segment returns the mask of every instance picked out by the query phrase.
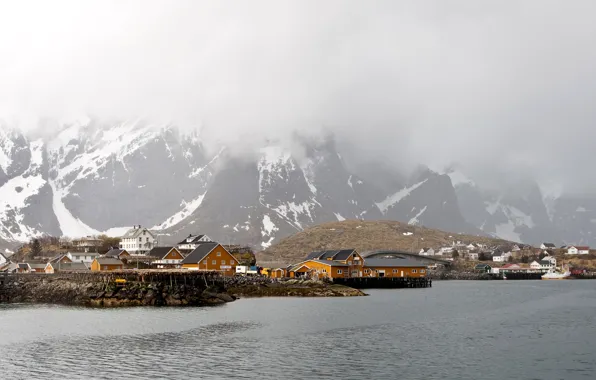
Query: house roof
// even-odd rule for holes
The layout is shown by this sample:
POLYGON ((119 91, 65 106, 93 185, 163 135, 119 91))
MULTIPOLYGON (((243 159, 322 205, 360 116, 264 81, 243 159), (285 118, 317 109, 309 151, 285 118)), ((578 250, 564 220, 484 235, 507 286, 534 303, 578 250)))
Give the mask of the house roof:
POLYGON ((0 257, 5 258, 3 259, 7 261, 9 260, 5 257, 7 256, 4 256, 0 251, 0 257))
POLYGON ((76 251, 70 251, 67 253, 73 256, 101 256, 100 253, 96 252, 92 252, 76 251))
MULTIPOLYGON (((49 260, 50 263, 55 263, 61 260, 65 257, 68 257, 67 254, 60 254, 56 256, 49 260)), ((68 260, 70 260, 69 258, 68 260)))
POLYGON ((209 242, 201 244, 186 257, 181 263, 184 264, 195 264, 201 262, 203 259, 205 257, 219 245, 219 243, 213 242, 209 242))
POLYGON ((48 263, 28 263, 31 269, 45 269, 48 263))
POLYGON ((550 260, 544 260, 544 259, 539 262, 542 265, 550 265, 552 264, 550 260))
POLYGON ((569 248, 576 248, 578 250, 588 250, 591 248, 588 246, 572 246, 569 248))
POLYGON ((95 259, 100 265, 123 265, 123 262, 120 260, 116 258, 108 257, 99 257, 95 259))
POLYGON ((19 269, 29 269, 30 267, 31 266, 27 263, 19 263, 17 264, 19 269))
POLYGON ((487 264, 484 263, 480 263, 475 266, 475 269, 485 269, 487 267, 491 268, 491 266, 487 264))
POLYGON ((205 238, 205 237, 209 238, 206 235, 202 234, 198 235, 194 235, 190 234, 189 236, 182 241, 178 243, 178 245, 187 244, 191 244, 202 243, 201 239, 205 238))
POLYGON ((312 252, 306 257, 306 260, 347 260, 351 254, 356 250, 354 249, 343 249, 341 250, 331 250, 312 252))
POLYGON ((85 263, 81 262, 69 262, 65 263, 58 263, 54 265, 54 268, 63 271, 85 270, 89 270, 89 268, 85 263))
POLYGON ((552 248, 556 248, 555 244, 551 243, 542 243, 545 247, 552 248))
POLYGON ((433 248, 425 247, 421 249, 423 250, 421 251, 426 252, 432 249, 433 248))
POLYGON ((364 267, 425 267, 427 266, 420 261, 408 259, 394 258, 367 258, 364 262, 364 267))
POLYGON ((153 237, 153 233, 148 229, 146 228, 142 228, 136 227, 129 230, 121 237, 122 239, 129 238, 136 238, 140 236, 145 231, 152 235, 153 237))
POLYGON ((152 257, 156 257, 160 259, 163 259, 171 250, 175 249, 178 251, 175 247, 155 247, 146 255, 152 257))
POLYGON ((123 249, 113 248, 104 255, 104 257, 120 258, 119 257, 120 255, 125 252, 127 253, 127 251, 123 249))

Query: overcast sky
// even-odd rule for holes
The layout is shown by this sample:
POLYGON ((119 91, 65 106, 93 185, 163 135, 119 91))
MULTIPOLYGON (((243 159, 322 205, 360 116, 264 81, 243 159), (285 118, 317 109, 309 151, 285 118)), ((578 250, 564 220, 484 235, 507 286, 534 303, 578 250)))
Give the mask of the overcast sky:
POLYGON ((248 136, 282 137, 297 129, 313 134, 324 129, 349 137, 366 153, 386 152, 397 161, 421 162, 436 167, 457 161, 476 171, 495 170, 531 173, 541 181, 573 181, 573 185, 586 190, 596 184, 589 174, 596 159, 596 78, 596 1, 457 1, 453 0, 373 1, 150 1, 31 1, 21 0, 0 2, 0 117, 19 122, 23 129, 33 129, 37 117, 67 118, 87 113, 103 117, 143 117, 160 122, 172 121, 183 126, 204 126, 212 137, 231 141, 248 136))

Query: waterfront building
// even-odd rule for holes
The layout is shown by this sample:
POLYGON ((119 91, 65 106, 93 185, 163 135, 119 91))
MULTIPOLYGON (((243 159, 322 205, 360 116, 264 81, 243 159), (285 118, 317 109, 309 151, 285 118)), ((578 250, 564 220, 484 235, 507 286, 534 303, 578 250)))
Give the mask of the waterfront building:
POLYGON ((121 238, 120 244, 119 248, 125 250, 132 255, 146 255, 153 247, 157 246, 157 238, 155 234, 147 228, 144 228, 140 225, 136 226, 129 230, 121 238))
POLYGON ((197 249, 200 244, 208 242, 214 242, 206 235, 199 234, 197 235, 188 234, 190 235, 176 245, 177 249, 181 251, 191 251, 197 249))
POLYGON ((152 262, 151 265, 159 269, 174 268, 181 268, 182 264, 181 263, 185 256, 175 247, 154 247, 148 254, 148 256, 157 258, 157 260, 152 262))
POLYGON ((119 259, 108 257, 98 257, 92 262, 91 267, 91 271, 107 271, 122 270, 124 266, 123 262, 119 259))
POLYGON ((480 263, 475 266, 474 271, 478 272, 489 273, 491 272, 492 268, 491 266, 485 263, 480 263))
POLYGON ((182 268, 191 270, 208 271, 217 271, 227 276, 231 276, 235 274, 235 267, 240 264, 237 259, 220 244, 216 242, 205 242, 200 244, 189 254, 181 261, 182 268))
POLYGON ((406 277, 413 278, 426 277, 426 265, 425 265, 419 261, 407 259, 395 258, 371 258, 365 259, 364 266, 364 277, 406 277))

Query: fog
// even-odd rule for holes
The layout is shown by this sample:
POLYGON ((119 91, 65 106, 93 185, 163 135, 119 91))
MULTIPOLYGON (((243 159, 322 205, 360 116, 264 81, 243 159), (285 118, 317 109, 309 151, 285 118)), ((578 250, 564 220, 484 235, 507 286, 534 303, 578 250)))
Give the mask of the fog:
POLYGON ((590 191, 596 188, 596 178, 587 174, 596 158, 595 140, 596 58, 596 4, 592 1, 565 1, 531 0, 520 2, 488 1, 278 1, 52 1, 6 1, 0 4, 0 117, 27 131, 49 128, 37 122, 41 118, 64 120, 86 114, 109 118, 145 118, 158 123, 173 123, 184 128, 200 128, 205 138, 228 142, 284 139, 298 131, 304 134, 332 133, 349 142, 354 154, 367 159, 383 156, 403 167, 424 163, 435 169, 457 162, 475 175, 489 176, 494 172, 536 177, 541 183, 564 183, 567 191, 590 191))

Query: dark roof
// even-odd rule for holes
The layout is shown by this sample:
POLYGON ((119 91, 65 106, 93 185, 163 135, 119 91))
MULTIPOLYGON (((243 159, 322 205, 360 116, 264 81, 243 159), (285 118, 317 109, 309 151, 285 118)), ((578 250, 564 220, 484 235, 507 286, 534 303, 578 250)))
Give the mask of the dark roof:
POLYGON ((184 264, 195 264, 201 262, 203 259, 205 257, 219 245, 219 243, 213 242, 201 244, 186 257, 181 263, 184 264))
POLYGON ((420 261, 408 259, 392 258, 367 258, 364 262, 364 267, 425 267, 426 265, 420 261))
POLYGON ((29 269, 30 267, 28 263, 19 263, 17 264, 19 268, 24 269, 29 269))
POLYGON ((192 235, 192 234, 190 235, 182 241, 178 243, 178 245, 185 244, 190 244, 199 243, 203 243, 199 240, 206 236, 204 234, 198 235, 192 235))
POLYGON ((349 266, 348 264, 340 263, 335 261, 329 260, 310 260, 312 261, 327 265, 334 267, 345 267, 349 266))
POLYGON ((306 260, 341 260, 345 260, 356 250, 352 249, 345 249, 341 250, 328 250, 324 251, 312 252, 306 257, 306 260))
POLYGON ((480 263, 475 266, 475 269, 483 269, 487 267, 491 267, 491 266, 485 263, 480 263))
POLYGON ((107 257, 117 258, 124 252, 127 250, 114 248, 107 252, 104 256, 107 257))
POLYGON ((154 247, 147 255, 147 256, 154 257, 161 259, 167 255, 174 247, 154 247))
POLYGON ((100 265, 121 265, 123 264, 122 261, 116 258, 108 257, 98 257, 96 259, 100 265))
POLYGON ((552 248, 556 248, 555 244, 551 243, 544 243, 542 244, 546 247, 552 248))
POLYGON ((80 271, 84 270, 88 272, 89 268, 85 263, 81 262, 69 262, 67 263, 57 263, 53 265, 55 270, 56 269, 62 271, 80 271))
MULTIPOLYGON (((58 262, 64 258, 64 257, 68 257, 67 254, 62 254, 58 255, 49 260, 49 262, 53 264, 58 262)), ((70 259, 69 260, 70 262, 70 259)))
POLYGON ((45 268, 47 265, 47 263, 29 263, 30 268, 33 269, 45 269, 45 268))
POLYGON ((551 261, 547 260, 540 260, 540 262, 538 263, 545 265, 552 265, 551 261))

